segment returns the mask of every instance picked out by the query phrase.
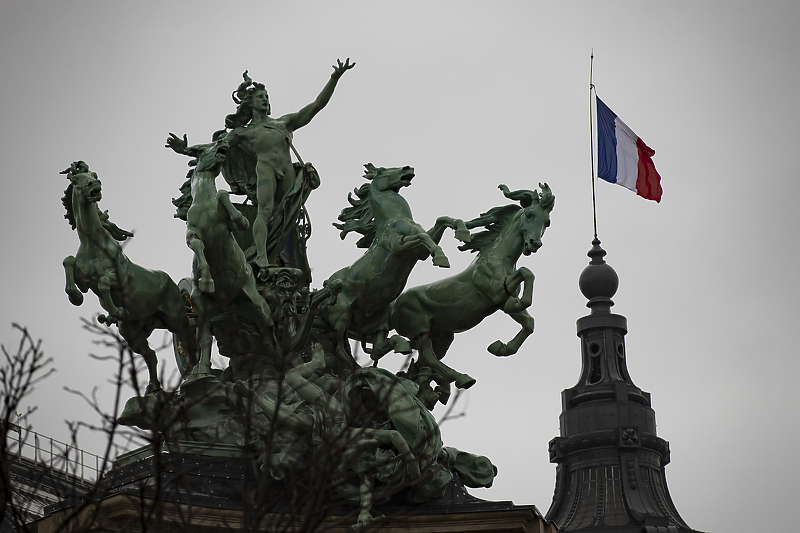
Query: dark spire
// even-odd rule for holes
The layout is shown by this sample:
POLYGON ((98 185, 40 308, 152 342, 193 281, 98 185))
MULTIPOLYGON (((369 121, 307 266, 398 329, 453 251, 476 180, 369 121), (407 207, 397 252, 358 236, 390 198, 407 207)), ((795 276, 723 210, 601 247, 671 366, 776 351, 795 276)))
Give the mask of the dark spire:
POLYGON ((627 321, 624 316, 611 313, 612 299, 620 285, 617 272, 603 260, 606 254, 596 237, 588 254, 591 260, 580 276, 579 286, 592 312, 577 321, 577 333, 581 341, 582 368, 580 378, 575 386, 562 392, 562 412, 560 416, 560 436, 553 439, 549 444, 550 461, 557 464, 556 485, 553 501, 546 518, 555 522, 560 530, 571 531, 630 533, 694 532, 678 514, 667 489, 664 468, 670 461, 669 443, 656 435, 655 413, 651 406, 650 395, 634 385, 627 370, 625 340, 627 321))

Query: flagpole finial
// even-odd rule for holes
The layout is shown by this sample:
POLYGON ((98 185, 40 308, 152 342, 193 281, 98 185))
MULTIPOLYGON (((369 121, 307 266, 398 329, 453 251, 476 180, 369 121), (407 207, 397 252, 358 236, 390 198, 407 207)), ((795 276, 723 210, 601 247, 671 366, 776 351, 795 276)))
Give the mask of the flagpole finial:
POLYGON ((592 314, 608 314, 614 303, 611 298, 615 295, 619 286, 619 278, 615 270, 603 259, 607 252, 600 245, 600 240, 595 237, 592 242, 592 248, 587 254, 591 259, 589 265, 584 268, 579 279, 579 287, 583 295, 589 300, 586 305, 592 310, 592 314))

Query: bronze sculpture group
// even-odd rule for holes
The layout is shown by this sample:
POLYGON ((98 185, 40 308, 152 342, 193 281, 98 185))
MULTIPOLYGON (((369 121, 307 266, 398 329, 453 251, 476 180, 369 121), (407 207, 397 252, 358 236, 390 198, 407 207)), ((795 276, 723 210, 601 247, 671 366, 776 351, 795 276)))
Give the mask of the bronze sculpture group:
POLYGON ((64 259, 69 301, 78 306, 91 288, 107 314, 99 317, 106 325, 116 324, 132 351, 144 357, 150 375, 145 394, 129 401, 119 421, 147 429, 157 424, 153 403, 164 398, 157 370, 157 356, 146 340, 155 328, 167 329, 175 335, 176 357, 183 379, 179 393, 169 398, 188 412, 169 428, 173 438, 183 441, 250 446, 271 438, 262 469, 277 480, 307 468, 314 454, 339 448, 336 492, 361 504, 356 529, 370 523, 372 502, 405 489, 409 502, 437 500, 455 473, 469 486, 491 486, 496 470, 488 459, 442 446, 439 428, 430 411, 439 403, 448 403, 452 384, 463 390, 477 381, 441 362, 456 334, 472 328, 499 309, 521 325, 521 330, 508 344, 497 340, 487 350, 498 357, 514 354, 533 331, 534 321, 526 309, 532 304, 534 275, 528 268, 515 266, 519 256, 537 252, 555 200, 547 184, 540 184, 540 191, 499 189, 513 203, 491 209, 469 222, 441 215, 427 231, 415 221, 401 189, 412 184, 413 167, 385 168, 365 164, 367 183, 357 187, 335 225, 344 240, 351 231, 362 235, 356 245, 367 250, 358 260, 332 274, 318 290, 311 290, 311 274, 305 252, 311 226, 303 204, 320 182, 315 168, 301 159, 292 142, 292 132, 306 125, 329 101, 341 76, 356 65, 348 60, 336 64, 330 79, 315 101, 297 112, 273 120, 267 90, 246 75, 233 95, 237 108, 209 143, 190 146, 186 138, 170 134, 166 146, 193 159, 181 197, 173 201, 187 225, 186 242, 194 253, 191 277, 176 284, 163 272, 147 270, 129 261, 118 242, 133 235, 113 225, 97 205, 101 197, 100 181, 84 162, 75 162, 64 172, 71 181, 63 199, 68 218, 82 243, 76 255, 64 259), (447 269, 449 262, 439 243, 447 227, 453 229, 463 251, 477 252, 477 257, 464 272, 421 287, 404 288, 415 264, 430 257, 434 265, 447 269), (395 374, 376 366, 388 351, 406 354, 419 353, 405 371, 395 374), (351 340, 360 341, 375 365, 362 369, 351 353, 351 340), (231 362, 222 372, 211 368, 212 341, 231 362), (231 191, 217 190, 216 179, 222 173, 231 191), (244 203, 232 203, 230 195, 246 195, 244 203))

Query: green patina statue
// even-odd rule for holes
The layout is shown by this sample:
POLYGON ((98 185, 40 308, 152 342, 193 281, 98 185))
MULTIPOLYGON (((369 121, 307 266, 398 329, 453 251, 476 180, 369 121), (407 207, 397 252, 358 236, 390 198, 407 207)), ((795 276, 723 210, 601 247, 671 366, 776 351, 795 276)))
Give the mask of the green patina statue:
MULTIPOLYGON (((306 125, 327 105, 341 76, 356 65, 348 60, 343 63, 338 60, 330 79, 315 101, 296 112, 276 118, 270 117, 271 109, 268 94, 263 84, 255 83, 244 72, 244 81, 234 94, 234 100, 238 105, 236 112, 226 117, 225 126, 230 129, 224 140, 231 148, 231 160, 223 170, 226 179, 241 191, 245 192, 259 209, 253 225, 253 234, 256 252, 255 263, 261 272, 275 262, 273 255, 283 250, 287 237, 283 232, 294 224, 299 210, 308 194, 308 189, 302 187, 302 172, 298 175, 290 157, 293 132, 306 125)), ((308 172, 312 171, 304 166, 303 171, 308 172)))
POLYGON ((401 353, 411 353, 408 341, 397 336, 387 339, 390 304, 402 291, 415 264, 431 255, 434 266, 449 267, 449 261, 438 244, 446 228, 453 228, 461 241, 469 241, 469 232, 463 221, 444 216, 438 218, 434 226, 427 231, 414 221, 408 203, 399 193, 400 189, 410 185, 414 175, 413 167, 385 168, 367 164, 364 178, 370 181, 355 191, 357 198, 348 197, 351 207, 344 209, 339 217, 343 224, 334 224, 340 231, 343 240, 350 231, 363 235, 356 245, 368 250, 355 263, 336 272, 328 280, 342 280, 343 288, 336 304, 327 308, 320 316, 335 333, 337 353, 342 360, 353 359, 349 352, 349 337, 371 342, 373 348, 365 348, 370 352, 384 354, 393 349, 401 353))
MULTIPOLYGON (((492 484, 496 469, 487 458, 462 452, 453 448, 443 449, 439 428, 430 412, 416 396, 418 389, 415 383, 379 368, 363 368, 356 371, 342 385, 330 392, 323 387, 320 372, 325 370, 325 359, 321 344, 311 344, 312 360, 294 367, 285 374, 284 380, 300 397, 300 405, 282 405, 267 396, 261 396, 244 382, 237 382, 233 389, 251 400, 267 418, 274 420, 280 429, 285 428, 297 434, 311 433, 312 456, 336 456, 335 489, 340 496, 359 503, 360 511, 352 532, 370 524, 373 520, 370 510, 375 499, 386 499, 405 489, 409 503, 420 503, 441 498, 453 475, 438 461, 447 459, 471 487, 486 487, 492 484)), ((264 465, 274 471, 284 470, 308 449, 290 450, 282 448, 264 465)), ((300 439, 286 440, 287 448, 302 446, 307 442, 300 439)))
POLYGON ((540 184, 541 194, 528 190, 511 192, 504 184, 499 187, 507 198, 518 201, 522 207, 513 204, 495 208, 466 223, 468 228, 484 227, 484 230, 458 249, 476 251, 479 255, 466 270, 454 276, 426 285, 407 290, 394 301, 391 308, 391 323, 398 333, 412 339, 413 345, 419 352, 419 366, 432 368, 434 378, 441 386, 454 382, 458 388, 470 388, 476 381, 469 376, 455 371, 441 362, 454 338, 454 334, 473 328, 485 318, 501 309, 522 326, 521 331, 507 344, 495 340, 487 350, 498 357, 515 354, 534 328, 534 320, 526 310, 532 303, 534 275, 527 267, 516 268, 516 262, 520 255, 535 253, 542 245, 541 239, 550 222, 550 212, 554 206, 555 198, 547 184, 540 184), (520 298, 519 291, 521 284, 524 288, 520 298))
POLYGON ((316 100, 298 112, 273 119, 266 90, 247 76, 234 94, 238 108, 207 144, 189 145, 187 138, 170 133, 165 146, 192 158, 191 169, 176 201, 177 217, 186 221, 186 243, 194 253, 190 276, 176 285, 164 272, 146 270, 130 262, 117 242, 133 235, 113 225, 99 209, 101 183, 84 162, 76 162, 65 172, 71 181, 64 198, 67 216, 81 241, 77 255, 64 259, 69 300, 79 306, 89 288, 95 292, 107 314, 100 321, 116 325, 131 348, 146 359, 150 380, 144 395, 129 399, 118 421, 155 431, 175 441, 246 450, 263 449, 262 472, 277 481, 315 475, 314 466, 332 460, 330 492, 359 504, 355 531, 372 523, 372 504, 401 494, 410 504, 440 499, 456 473, 468 487, 490 487, 497 472, 489 459, 442 446, 440 430, 431 412, 438 403, 447 403, 453 382, 459 389, 473 386, 475 379, 441 362, 456 334, 477 326, 485 317, 501 309, 521 325, 521 331, 509 342, 494 341, 487 349, 496 356, 514 355, 533 330, 535 322, 526 309, 532 304, 534 275, 528 268, 515 266, 520 256, 538 251, 555 199, 546 183, 538 191, 499 189, 515 204, 496 207, 469 222, 441 215, 428 231, 414 221, 409 204, 400 192, 415 176, 413 167, 384 168, 366 164, 365 183, 354 190, 335 224, 342 239, 356 232, 365 254, 329 277, 320 289, 313 289, 304 247, 311 230, 304 204, 320 179, 313 167, 302 160, 292 144, 292 132, 305 125, 329 102, 339 78, 355 64, 338 61, 330 80, 316 100), (436 267, 451 266, 439 243, 447 227, 453 229, 463 251, 477 252, 477 257, 464 272, 430 284, 405 290, 412 269, 429 256, 436 267), (155 327, 174 332, 177 361, 183 378, 177 395, 160 392, 156 355, 146 341, 155 327), (388 351, 409 354, 419 352, 404 371, 393 373, 376 366, 388 351), (363 369, 351 353, 350 340, 359 341, 375 365, 363 369), (230 361, 225 369, 211 368, 212 343, 230 361), (231 190, 217 190, 216 179, 221 173, 231 190), (232 203, 229 194, 248 196, 244 203, 232 203))
POLYGON ((225 155, 222 143, 190 148, 198 158, 191 182, 192 203, 187 213, 186 243, 194 252, 193 277, 198 290, 192 293, 192 301, 196 309, 198 318, 198 373, 209 374, 211 369, 211 348, 212 344, 211 321, 220 314, 232 308, 254 321, 259 331, 267 332, 273 325, 268 304, 257 290, 254 275, 231 231, 248 229, 250 223, 232 204, 226 191, 218 191, 215 182, 225 155))
POLYGON ((131 349, 144 357, 149 373, 148 393, 159 391, 161 386, 157 370, 158 357, 146 340, 155 328, 167 328, 179 338, 181 349, 176 352, 179 369, 185 375, 195 362, 195 341, 190 328, 184 296, 169 276, 163 272, 146 269, 132 262, 123 253, 118 241, 133 237, 132 233, 120 229, 108 220, 108 214, 100 211, 97 205, 102 196, 102 183, 83 161, 78 161, 62 172, 71 180, 62 201, 67 211, 65 217, 78 234, 80 245, 76 255, 65 258, 63 262, 66 275, 66 292, 72 305, 82 305, 84 293, 91 289, 98 296, 101 305, 109 315, 99 315, 100 323, 117 324, 121 335, 128 343, 131 349))

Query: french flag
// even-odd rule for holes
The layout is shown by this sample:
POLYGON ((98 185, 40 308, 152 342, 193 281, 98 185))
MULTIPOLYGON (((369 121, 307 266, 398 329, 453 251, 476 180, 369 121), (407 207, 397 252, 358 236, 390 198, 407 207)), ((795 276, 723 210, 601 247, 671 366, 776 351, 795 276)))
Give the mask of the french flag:
POLYGON ((646 199, 660 201, 662 194, 661 179, 651 158, 656 153, 623 122, 618 117, 613 111, 604 104, 600 98, 596 96, 598 155, 598 177, 610 182, 619 184, 635 192, 646 199))

